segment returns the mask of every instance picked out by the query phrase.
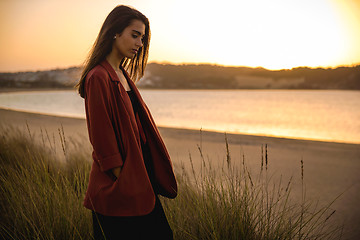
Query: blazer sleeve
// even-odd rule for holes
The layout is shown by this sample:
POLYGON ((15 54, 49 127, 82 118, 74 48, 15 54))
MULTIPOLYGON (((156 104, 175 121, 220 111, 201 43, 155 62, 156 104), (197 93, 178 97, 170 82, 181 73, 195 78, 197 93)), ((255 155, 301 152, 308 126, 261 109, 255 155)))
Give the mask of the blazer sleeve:
POLYGON ((94 150, 95 155, 100 166, 101 171, 106 171, 123 165, 123 160, 119 149, 111 118, 111 103, 109 95, 110 94, 109 87, 109 82, 106 74, 105 74, 95 72, 86 79, 85 85, 86 91, 85 104, 89 134, 89 138, 94 150))

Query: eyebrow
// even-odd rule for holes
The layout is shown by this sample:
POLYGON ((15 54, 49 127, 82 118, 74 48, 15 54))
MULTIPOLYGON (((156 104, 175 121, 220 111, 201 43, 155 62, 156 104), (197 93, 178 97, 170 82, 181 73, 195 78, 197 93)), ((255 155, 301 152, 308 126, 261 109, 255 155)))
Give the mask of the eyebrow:
POLYGON ((142 33, 136 30, 132 30, 132 31, 141 36, 144 36, 145 34, 144 35, 140 34, 142 33))

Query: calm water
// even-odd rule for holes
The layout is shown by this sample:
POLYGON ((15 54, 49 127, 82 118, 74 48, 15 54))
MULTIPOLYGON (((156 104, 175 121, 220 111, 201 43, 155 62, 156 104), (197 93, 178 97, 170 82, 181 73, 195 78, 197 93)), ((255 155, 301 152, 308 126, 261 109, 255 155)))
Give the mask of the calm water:
MULTIPOLYGON (((156 122, 159 126, 208 130, 232 133, 237 133, 328 141, 355 143, 360 144, 360 91, 316 90, 141 90, 142 95, 153 115, 156 122)), ((0 94, 0 107, 56 115, 84 118, 84 102, 73 90, 65 91, 30 92, 6 93, 0 94)))

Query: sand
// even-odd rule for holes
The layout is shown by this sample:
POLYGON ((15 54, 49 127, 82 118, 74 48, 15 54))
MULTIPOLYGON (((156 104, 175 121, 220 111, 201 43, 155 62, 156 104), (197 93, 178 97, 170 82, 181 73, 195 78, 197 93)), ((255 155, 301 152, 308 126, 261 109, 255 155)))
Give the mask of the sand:
MULTIPOLYGON (((301 191, 301 169, 300 160, 304 161, 304 175, 307 198, 311 200, 319 200, 321 206, 331 201, 342 194, 330 208, 336 210, 332 220, 345 224, 345 239, 360 239, 360 228, 358 228, 360 221, 360 173, 360 145, 278 138, 235 134, 227 134, 232 162, 242 162, 243 155, 247 166, 256 174, 260 170, 261 160, 261 146, 267 144, 268 156, 268 167, 269 175, 274 174, 275 178, 283 177, 285 186, 291 176, 293 176, 293 183, 294 198, 298 198, 301 191)), ((194 161, 195 169, 199 169, 201 160, 198 148, 200 146, 205 157, 215 166, 222 163, 226 157, 225 138, 224 133, 202 131, 159 127, 160 132, 171 156, 175 169, 179 169, 182 165, 188 168, 190 167, 189 154, 194 161)), ((10 124, 15 127, 27 132, 27 124, 31 132, 39 133, 41 129, 46 129, 49 135, 58 138, 59 128, 63 127, 66 138, 82 141, 84 149, 88 152, 91 147, 88 141, 86 123, 84 119, 78 119, 62 117, 58 117, 0 109, 0 124, 6 125, 10 124)))

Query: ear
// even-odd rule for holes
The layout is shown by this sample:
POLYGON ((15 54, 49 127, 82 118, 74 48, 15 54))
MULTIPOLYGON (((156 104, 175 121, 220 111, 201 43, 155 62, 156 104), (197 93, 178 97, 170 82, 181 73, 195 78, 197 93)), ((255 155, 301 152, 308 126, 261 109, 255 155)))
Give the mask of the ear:
POLYGON ((122 35, 117 33, 116 33, 113 38, 114 40, 120 37, 122 35))

